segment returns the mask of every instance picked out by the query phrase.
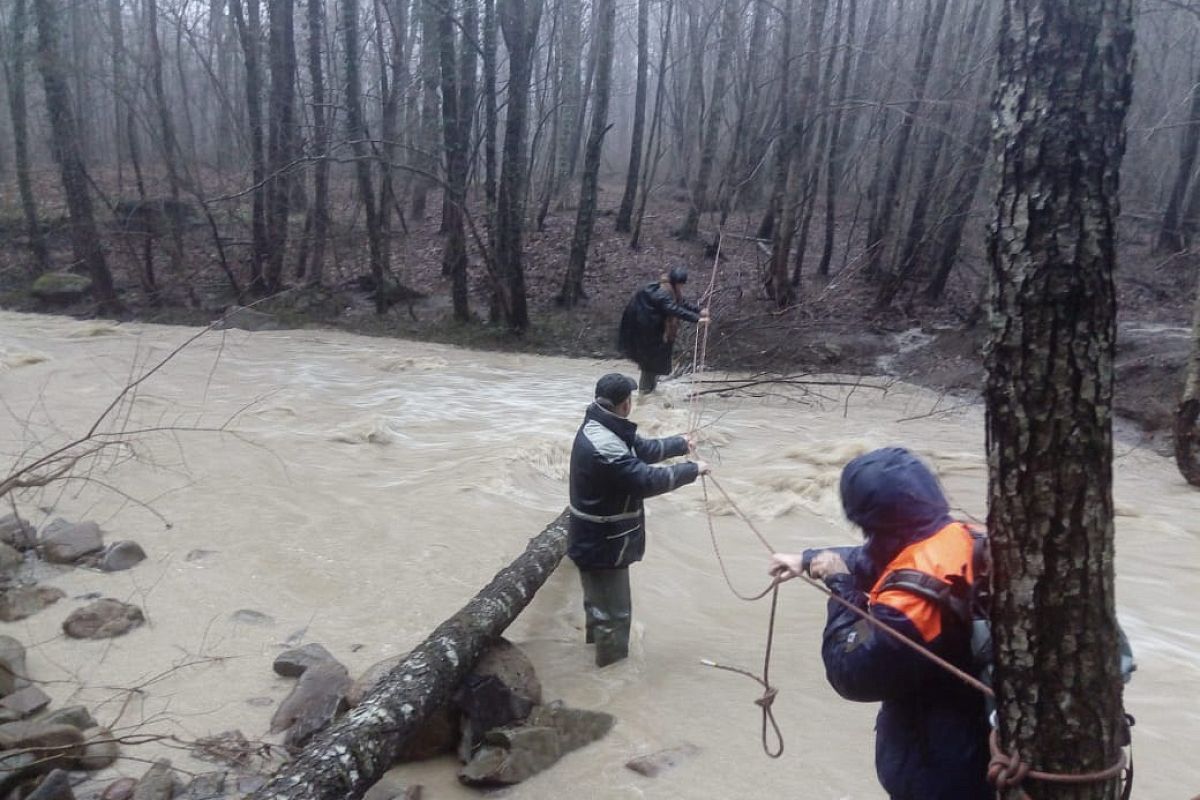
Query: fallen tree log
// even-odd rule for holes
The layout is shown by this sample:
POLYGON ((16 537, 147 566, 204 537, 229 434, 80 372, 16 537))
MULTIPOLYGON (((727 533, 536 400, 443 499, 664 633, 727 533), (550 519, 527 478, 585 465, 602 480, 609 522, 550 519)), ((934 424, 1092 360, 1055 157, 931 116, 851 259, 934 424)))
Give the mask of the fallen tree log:
POLYGON ((518 616, 559 563, 566 550, 567 518, 566 511, 529 542, 526 551, 501 571, 459 611, 444 622, 389 673, 359 705, 314 738, 264 786, 252 795, 250 800, 341 800, 360 797, 392 766, 403 744, 430 714, 450 700, 450 695, 483 653, 518 616))

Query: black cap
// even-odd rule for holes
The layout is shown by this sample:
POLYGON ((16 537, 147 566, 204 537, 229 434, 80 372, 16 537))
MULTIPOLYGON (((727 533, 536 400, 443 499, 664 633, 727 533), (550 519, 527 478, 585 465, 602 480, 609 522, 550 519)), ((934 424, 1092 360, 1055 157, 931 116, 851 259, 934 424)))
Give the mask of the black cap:
POLYGON ((595 399, 600 400, 606 400, 614 406, 618 405, 626 400, 637 386, 637 382, 631 378, 620 373, 610 373, 601 377, 597 382, 595 389, 595 399))
POLYGON ((669 282, 672 284, 685 284, 688 280, 688 272, 685 266, 676 266, 671 269, 668 275, 669 282))

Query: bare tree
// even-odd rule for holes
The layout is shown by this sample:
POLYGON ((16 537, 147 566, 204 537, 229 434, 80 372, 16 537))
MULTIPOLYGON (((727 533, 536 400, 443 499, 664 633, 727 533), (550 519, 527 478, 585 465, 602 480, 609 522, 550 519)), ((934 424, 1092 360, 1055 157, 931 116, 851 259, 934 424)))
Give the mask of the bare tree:
POLYGON ((634 117, 625 187, 615 223, 615 229, 619 232, 630 232, 633 207, 638 182, 645 123, 648 76, 649 48, 649 0, 638 0, 637 39, 637 72, 634 108, 634 117))
POLYGON ((50 122, 53 145, 69 210, 72 245, 76 261, 85 266, 91 278, 93 292, 101 310, 112 314, 122 310, 104 255, 96 223, 81 150, 78 126, 72 107, 72 101, 61 58, 58 9, 53 0, 33 0, 38 27, 38 60, 50 122))

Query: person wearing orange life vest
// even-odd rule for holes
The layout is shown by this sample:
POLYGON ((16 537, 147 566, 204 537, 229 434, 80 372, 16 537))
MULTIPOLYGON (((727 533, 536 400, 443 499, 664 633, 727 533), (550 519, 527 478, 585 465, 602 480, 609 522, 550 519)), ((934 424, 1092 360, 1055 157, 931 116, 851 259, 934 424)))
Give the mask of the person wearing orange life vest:
MULTIPOLYGON (((924 463, 905 448, 892 447, 872 451, 850 461, 842 472, 840 486, 842 505, 849 520, 863 530, 864 542, 861 546, 806 551, 801 554, 773 554, 769 573, 783 581, 805 573, 822 580, 831 592, 964 670, 973 671, 970 622, 930 597, 929 589, 968 590, 973 580, 973 538, 968 528, 953 519, 938 480, 924 463)), ((882 702, 876 725, 875 761, 878 778, 892 800, 990 800, 994 794, 986 779, 989 729, 983 696, 938 665, 830 599, 821 652, 829 682, 842 698, 863 702, 882 702)))

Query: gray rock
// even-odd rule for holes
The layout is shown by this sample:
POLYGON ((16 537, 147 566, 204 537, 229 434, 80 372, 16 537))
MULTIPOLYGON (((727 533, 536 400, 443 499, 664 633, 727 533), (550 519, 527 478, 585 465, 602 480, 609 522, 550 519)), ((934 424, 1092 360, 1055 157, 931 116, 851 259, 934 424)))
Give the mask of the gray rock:
POLYGON ((684 741, 681 745, 634 758, 626 763, 626 767, 648 777, 655 777, 677 766, 688 759, 699 754, 700 749, 693 744, 684 741))
POLYGON ((8 695, 0 701, 0 707, 9 711, 19 719, 23 719, 32 715, 49 705, 51 699, 46 693, 36 686, 27 686, 8 695))
POLYGON ((529 725, 552 727, 558 734, 562 754, 572 751, 604 737, 610 732, 616 721, 614 716, 607 713, 566 707, 559 702, 536 707, 531 713, 528 720, 529 725))
POLYGON ((152 765, 138 782, 131 795, 131 800, 171 800, 174 793, 174 774, 169 760, 163 759, 152 765))
POLYGON ((111 598, 103 598, 72 612, 62 624, 63 631, 72 638, 91 639, 112 638, 126 633, 144 623, 144 616, 140 608, 111 598))
POLYGON ((300 747, 313 734, 326 726, 345 705, 345 694, 351 684, 347 671, 340 663, 333 661, 319 663, 307 669, 300 677, 289 696, 281 703, 271 720, 271 733, 287 730, 283 742, 290 747, 300 747))
POLYGON ((272 698, 264 696, 260 696, 256 697, 253 697, 246 700, 247 705, 254 707, 267 707, 275 704, 275 700, 272 698))
POLYGON ((123 540, 114 543, 108 547, 98 561, 98 565, 101 570, 108 572, 120 571, 128 569, 144 560, 147 556, 142 547, 136 542, 129 540, 123 540))
POLYGON ((404 776, 389 772, 367 790, 362 800, 420 800, 424 788, 420 785, 410 785, 404 780, 404 776))
POLYGON ((70 725, 82 731, 98 726, 88 710, 84 705, 74 705, 48 711, 36 720, 48 724, 63 724, 70 725))
POLYGON ((75 800, 69 775, 65 770, 55 769, 46 776, 35 790, 25 800, 75 800))
POLYGON ((25 649, 21 643, 10 636, 0 635, 0 696, 11 694, 15 690, 29 685, 26 675, 25 649))
POLYGON ((202 549, 194 549, 185 554, 185 561, 192 562, 203 560, 215 554, 217 551, 202 549))
POLYGON ((273 668, 276 673, 285 677, 300 677, 308 668, 317 664, 336 660, 328 650, 318 643, 311 643, 299 648, 287 650, 275 658, 273 668))
POLYGON ((9 514, 0 519, 0 540, 18 550, 23 551, 36 547, 37 541, 35 529, 31 524, 14 514, 9 514))
POLYGON ((20 551, 5 542, 0 541, 0 572, 7 572, 15 569, 21 565, 24 560, 20 551))
POLYGON ((86 299, 91 292, 92 280, 86 276, 64 271, 42 273, 33 283, 30 289, 30 294, 37 299, 50 304, 67 304, 76 302, 86 299))
POLYGON ((116 762, 120 753, 119 744, 115 741, 111 731, 97 726, 83 732, 85 737, 85 749, 76 762, 76 768, 87 771, 97 771, 106 768, 116 762))
POLYGON ((226 772, 212 772, 195 776, 180 796, 186 800, 219 800, 225 797, 226 772))
POLYGON ((553 728, 538 726, 521 726, 490 730, 485 739, 485 744, 459 772, 459 780, 471 785, 502 785, 518 783, 553 765, 561 756, 558 734, 553 728))
POLYGON ((466 762, 482 741, 484 734, 491 729, 513 725, 525 721, 532 709, 542 701, 542 688, 531 662, 521 649, 502 637, 488 650, 459 685, 453 700, 461 715, 461 737, 458 750, 460 760, 466 762))
POLYGON ((0 620, 7 622, 17 621, 29 617, 66 596, 62 590, 53 587, 43 586, 18 586, 0 594, 0 620))
POLYGON ((273 315, 265 313, 244 307, 235 306, 225 312, 223 318, 214 323, 213 328, 217 330, 238 329, 249 331, 278 330, 281 326, 277 318, 273 315))
POLYGON ((123 777, 109 784, 105 789, 101 795, 101 800, 130 800, 138 784, 136 779, 129 777, 123 777))
POLYGON ((87 522, 76 524, 58 518, 44 528, 41 535, 41 547, 44 558, 51 563, 69 564, 75 562, 84 556, 101 550, 104 546, 101 530, 95 522, 87 522))
POLYGON ((267 626, 275 623, 274 618, 262 612, 250 609, 239 609, 231 614, 231 619, 236 622, 247 624, 267 626))

